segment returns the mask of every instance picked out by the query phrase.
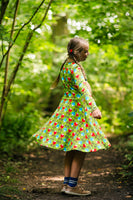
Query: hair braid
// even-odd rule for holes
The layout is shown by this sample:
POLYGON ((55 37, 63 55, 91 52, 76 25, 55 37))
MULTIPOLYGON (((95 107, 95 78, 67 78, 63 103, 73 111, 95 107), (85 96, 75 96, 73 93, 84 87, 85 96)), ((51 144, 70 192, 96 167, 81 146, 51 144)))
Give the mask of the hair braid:
POLYGON ((74 55, 73 53, 73 58, 75 62, 79 65, 83 74, 85 80, 87 80, 86 74, 84 68, 82 66, 77 60, 74 55))
POLYGON ((67 57, 61 66, 58 77, 56 79, 51 86, 50 89, 54 89, 58 84, 60 79, 60 73, 63 67, 67 60, 67 57))

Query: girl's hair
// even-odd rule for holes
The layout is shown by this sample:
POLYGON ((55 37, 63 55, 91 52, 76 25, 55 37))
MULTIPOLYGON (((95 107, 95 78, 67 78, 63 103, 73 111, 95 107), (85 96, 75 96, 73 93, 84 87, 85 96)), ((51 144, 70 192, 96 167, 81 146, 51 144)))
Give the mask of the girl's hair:
MULTIPOLYGON (((77 61, 77 55, 81 53, 84 48, 85 45, 88 44, 88 41, 83 39, 84 38, 75 37, 73 38, 72 38, 68 44, 67 49, 68 53, 68 57, 74 60, 76 64, 77 63, 80 67, 82 72, 85 79, 85 80, 87 79, 86 76, 84 69, 81 64, 77 61)), ((54 89, 57 85, 59 83, 60 77, 60 73, 62 69, 68 58, 63 62, 63 63, 60 69, 59 75, 58 76, 54 82, 51 87, 51 89, 54 89)))

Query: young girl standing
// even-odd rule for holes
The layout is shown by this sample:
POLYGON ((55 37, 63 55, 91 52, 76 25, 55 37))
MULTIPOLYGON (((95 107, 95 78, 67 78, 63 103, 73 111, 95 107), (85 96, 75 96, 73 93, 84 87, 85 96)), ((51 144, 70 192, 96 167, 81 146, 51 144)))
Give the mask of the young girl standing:
POLYGON ((36 133, 34 135, 37 141, 40 145, 55 149, 60 150, 66 151, 64 171, 64 181, 63 186, 61 191, 67 194, 76 195, 89 195, 92 193, 89 191, 85 191, 78 187, 77 183, 81 168, 87 152, 94 152, 101 149, 106 149, 111 145, 102 131, 101 128, 96 120, 101 118, 101 112, 97 107, 95 102, 91 95, 91 89, 89 84, 86 78, 85 72, 82 66, 79 62, 86 60, 86 59, 89 54, 89 45, 87 41, 81 38, 76 37, 71 39, 68 45, 67 49, 68 53, 68 57, 62 65, 60 71, 59 75, 54 84, 54 88, 58 84, 60 77, 62 81, 64 88, 64 94, 58 107, 53 114, 47 123, 36 133))

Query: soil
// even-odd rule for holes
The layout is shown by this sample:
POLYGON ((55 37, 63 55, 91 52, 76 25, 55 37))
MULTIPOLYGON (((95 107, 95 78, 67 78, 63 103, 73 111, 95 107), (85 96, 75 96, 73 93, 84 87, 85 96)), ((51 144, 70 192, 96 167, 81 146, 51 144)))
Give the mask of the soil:
POLYGON ((74 196, 64 195, 60 193, 63 181, 63 173, 64 157, 65 153, 61 151, 56 151, 42 148, 38 150, 34 151, 29 154, 25 154, 23 159, 20 158, 16 160, 1 160, 0 165, 0 177, 1 182, 0 187, 0 200, 10 200, 14 199, 27 200, 84 200, 124 200, 133 199, 133 186, 132 181, 128 182, 124 182, 120 179, 118 173, 122 170, 121 166, 123 163, 123 158, 122 154, 113 147, 115 141, 110 138, 109 140, 111 141, 112 147, 107 150, 101 150, 97 152, 89 153, 87 155, 80 175, 78 184, 82 186, 86 190, 91 190, 91 196, 74 196))

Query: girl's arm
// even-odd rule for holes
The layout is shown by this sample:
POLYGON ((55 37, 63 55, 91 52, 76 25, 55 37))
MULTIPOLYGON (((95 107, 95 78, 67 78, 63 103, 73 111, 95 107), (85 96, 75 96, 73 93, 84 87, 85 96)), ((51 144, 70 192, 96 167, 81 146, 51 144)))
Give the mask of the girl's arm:
POLYGON ((88 83, 87 85, 87 81, 85 81, 85 80, 82 73, 81 69, 77 64, 73 64, 72 67, 73 72, 73 76, 75 84, 74 86, 75 86, 84 97, 85 100, 88 106, 90 107, 91 111, 92 112, 97 109, 96 103, 95 102, 91 95, 90 87, 88 83))
POLYGON ((92 91, 89 83, 86 81, 87 88, 89 91, 92 96, 92 91))

